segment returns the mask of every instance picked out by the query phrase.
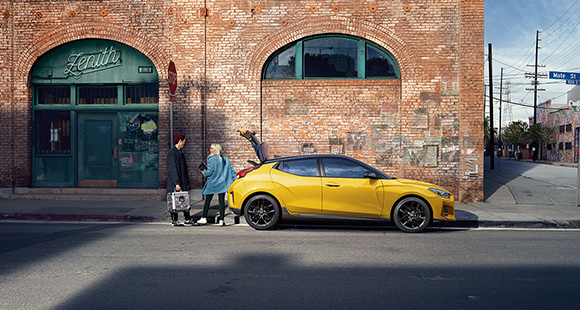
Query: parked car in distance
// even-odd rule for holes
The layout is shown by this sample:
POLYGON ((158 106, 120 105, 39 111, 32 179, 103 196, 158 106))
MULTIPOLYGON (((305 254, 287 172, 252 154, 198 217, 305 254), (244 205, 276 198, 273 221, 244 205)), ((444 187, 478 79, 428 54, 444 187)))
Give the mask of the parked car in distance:
POLYGON ((433 184, 413 180, 393 178, 366 164, 350 157, 338 155, 310 155, 303 156, 268 159, 260 158, 261 163, 239 172, 237 178, 228 190, 228 198, 229 206, 234 213, 244 216, 248 224, 255 229, 269 229, 275 227, 282 219, 308 217, 342 219, 375 219, 390 220, 403 232, 422 232, 432 221, 455 221, 454 202, 453 194, 443 188, 433 184))

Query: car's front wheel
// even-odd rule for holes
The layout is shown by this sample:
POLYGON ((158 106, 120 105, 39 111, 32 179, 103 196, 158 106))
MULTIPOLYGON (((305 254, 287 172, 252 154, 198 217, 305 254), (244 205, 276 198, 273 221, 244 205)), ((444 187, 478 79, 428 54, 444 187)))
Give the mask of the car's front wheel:
POLYGON ((431 212, 429 207, 426 202, 419 198, 415 197, 407 197, 399 202, 395 207, 393 213, 393 221, 398 228, 405 232, 417 233, 423 231, 427 226, 431 220, 431 212))
POLYGON ((276 226, 281 216, 281 211, 278 202, 272 197, 268 195, 258 195, 253 197, 247 202, 244 214, 247 223, 252 227, 259 230, 270 229, 276 226))

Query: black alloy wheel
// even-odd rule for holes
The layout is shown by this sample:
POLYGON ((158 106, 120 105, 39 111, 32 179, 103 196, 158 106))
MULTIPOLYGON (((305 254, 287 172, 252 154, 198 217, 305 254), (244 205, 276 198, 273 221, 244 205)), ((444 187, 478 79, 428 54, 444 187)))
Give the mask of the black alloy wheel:
POLYGON ((431 212, 429 207, 426 202, 419 198, 415 197, 407 197, 399 202, 395 207, 393 214, 393 218, 394 222, 399 229, 405 232, 416 233, 423 231, 431 221, 431 212))
POLYGON ((258 195, 251 198, 246 205, 244 215, 248 224, 255 229, 260 230, 270 229, 276 226, 281 216, 281 211, 278 202, 272 197, 268 195, 258 195))

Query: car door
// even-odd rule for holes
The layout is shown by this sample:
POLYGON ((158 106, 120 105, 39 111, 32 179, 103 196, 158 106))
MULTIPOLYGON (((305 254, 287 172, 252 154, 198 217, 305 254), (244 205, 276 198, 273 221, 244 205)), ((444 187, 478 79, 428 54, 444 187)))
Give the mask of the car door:
POLYGON ((316 157, 315 158, 299 159, 280 162, 271 172, 271 177, 279 194, 279 198, 290 214, 313 214, 320 215, 322 208, 322 198, 321 179, 318 172, 316 157))
POLYGON ((369 171, 367 168, 354 161, 349 160, 345 158, 336 158, 322 158, 322 165, 323 172, 322 183, 322 194, 323 200, 322 215, 366 217, 378 217, 382 212, 384 199, 383 194, 383 184, 381 179, 364 177, 365 172, 369 171))

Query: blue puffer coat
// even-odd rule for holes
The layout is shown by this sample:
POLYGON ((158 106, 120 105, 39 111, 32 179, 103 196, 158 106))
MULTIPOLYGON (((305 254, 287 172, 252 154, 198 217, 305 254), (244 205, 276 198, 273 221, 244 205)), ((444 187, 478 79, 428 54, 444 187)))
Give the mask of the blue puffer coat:
POLYGON ((236 172, 230 162, 225 156, 221 156, 221 161, 220 156, 216 155, 212 155, 208 157, 207 162, 208 169, 202 174, 208 178, 202 190, 202 194, 213 194, 226 193, 228 188, 234 181, 236 177, 236 172))

